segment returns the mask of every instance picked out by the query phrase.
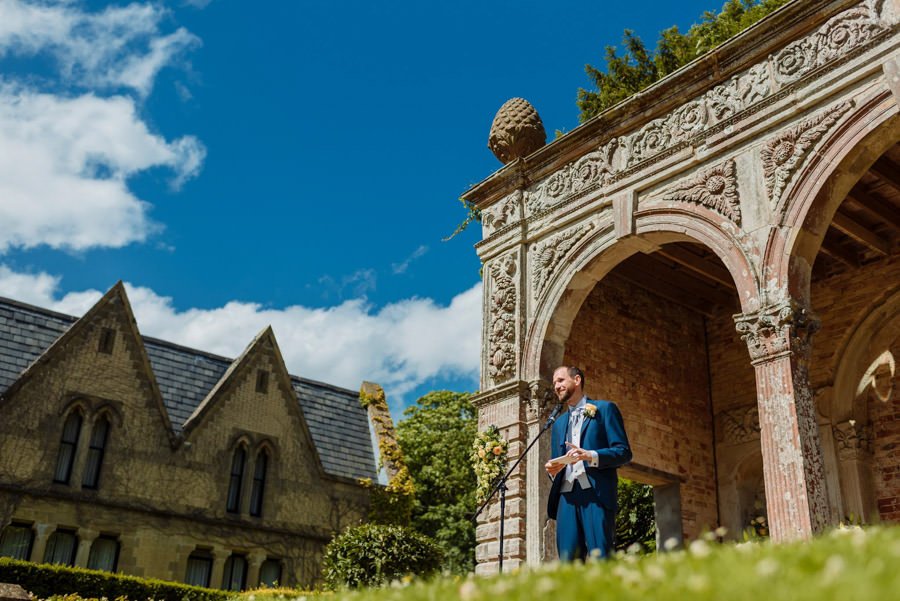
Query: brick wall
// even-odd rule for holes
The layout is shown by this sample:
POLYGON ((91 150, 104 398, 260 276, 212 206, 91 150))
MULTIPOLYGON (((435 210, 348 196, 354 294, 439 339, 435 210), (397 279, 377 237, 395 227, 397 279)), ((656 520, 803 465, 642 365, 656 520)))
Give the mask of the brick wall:
POLYGON ((685 537, 696 537, 703 529, 717 526, 717 508, 704 321, 701 316, 635 286, 611 273, 599 283, 587 298, 574 322, 565 355, 565 363, 584 366, 587 396, 615 401, 622 411, 636 463, 683 477, 682 502, 685 537))

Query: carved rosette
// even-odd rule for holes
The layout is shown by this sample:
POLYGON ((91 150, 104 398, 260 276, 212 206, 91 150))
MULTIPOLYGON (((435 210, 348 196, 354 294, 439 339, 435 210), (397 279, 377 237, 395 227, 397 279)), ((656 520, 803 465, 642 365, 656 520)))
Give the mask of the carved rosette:
POLYGON ((872 429, 870 424, 863 425, 854 420, 849 420, 833 426, 833 431, 839 458, 842 460, 858 460, 869 456, 872 451, 872 429))
POLYGON ((760 426, 758 409, 755 405, 728 410, 719 414, 718 418, 723 436, 722 443, 731 445, 739 444, 760 439, 760 426))
POLYGON ((490 329, 488 335, 489 361, 489 374, 495 386, 510 379, 515 374, 516 350, 516 319, 517 297, 516 274, 517 274, 516 253, 511 253, 493 262, 490 267, 491 289, 489 300, 490 329))
POLYGON ((823 113, 807 119, 796 126, 767 142, 760 152, 767 189, 772 203, 777 203, 791 178, 810 152, 814 144, 845 114, 852 108, 852 101, 846 101, 832 107, 823 113))
POLYGON ((879 15, 880 0, 868 0, 841 13, 831 19, 812 35, 789 45, 771 57, 771 61, 775 80, 781 84, 790 83, 799 79, 813 70, 848 54, 855 49, 874 39, 881 33, 889 31, 887 25, 881 22, 879 15))
POLYGON ((533 246, 531 259, 532 287, 535 299, 539 299, 554 271, 575 245, 585 238, 595 227, 591 221, 567 230, 533 246))
MULTIPOLYGON (((836 15, 816 31, 770 55, 765 60, 734 76, 726 82, 683 104, 665 116, 648 122, 639 129, 610 142, 614 147, 605 146, 598 151, 606 166, 599 169, 597 174, 583 173, 578 162, 570 163, 534 186, 528 205, 529 214, 534 214, 567 198, 576 196, 594 183, 603 186, 615 181, 624 172, 681 144, 691 143, 708 135, 710 129, 755 108, 762 101, 788 86, 807 77, 814 77, 818 70, 865 48, 890 31, 890 27, 882 21, 879 15, 882 1, 869 0, 836 15), (611 150, 622 149, 617 164, 613 164, 611 150)), ((776 151, 781 161, 785 161, 791 156, 784 145, 776 151)))
POLYGON ((810 337, 818 328, 819 322, 808 310, 789 300, 764 308, 754 314, 736 316, 736 329, 747 344, 753 364, 768 361, 792 352, 806 352, 810 337))
POLYGON ((664 192, 663 196, 664 200, 694 203, 711 209, 729 219, 737 225, 741 224, 741 213, 738 193, 735 161, 730 159, 721 164, 700 172, 686 181, 664 192))
POLYGON ((578 194, 594 186, 600 187, 608 185, 613 181, 612 177, 616 170, 613 164, 615 152, 619 142, 615 138, 608 141, 597 150, 587 154, 576 161, 565 166, 551 175, 540 183, 529 196, 527 206, 529 214, 536 214, 570 196, 578 194))
POLYGON ((520 190, 516 190, 487 209, 482 212, 482 223, 485 229, 485 234, 490 235, 503 228, 517 221, 521 218, 521 212, 522 200, 524 193, 520 190))

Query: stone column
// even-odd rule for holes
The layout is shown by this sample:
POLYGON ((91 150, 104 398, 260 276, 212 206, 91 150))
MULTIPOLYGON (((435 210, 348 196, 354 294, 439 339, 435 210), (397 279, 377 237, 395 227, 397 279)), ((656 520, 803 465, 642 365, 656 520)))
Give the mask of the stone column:
POLYGON ((772 540, 778 541, 808 539, 826 526, 829 514, 822 454, 812 397, 808 379, 808 363, 810 352, 810 337, 817 328, 817 321, 811 317, 809 311, 793 301, 785 301, 762 309, 754 314, 735 315, 736 327, 747 344, 756 374, 761 443, 768 516, 772 540))
MULTIPOLYGON (((515 380, 475 397, 473 402, 478 410, 479 432, 496 425, 509 444, 507 470, 527 445, 527 431, 524 412, 531 393, 527 383, 515 380)), ((520 567, 526 561, 526 496, 525 492, 527 461, 523 461, 507 482, 504 534, 503 570, 507 571, 520 567)), ((476 532, 476 574, 492 574, 498 571, 500 516, 499 493, 479 517, 476 532)))
POLYGON ((843 504, 843 514, 840 519, 849 519, 854 522, 870 523, 878 514, 873 492, 870 468, 871 456, 871 428, 854 420, 849 420, 832 426, 840 467, 840 479, 843 504))
POLYGON ((551 435, 549 431, 541 433, 551 410, 557 403, 551 384, 545 380, 534 380, 529 383, 530 393, 525 412, 528 437, 526 441, 526 446, 536 437, 541 435, 541 439, 529 452, 526 465, 526 558, 530 566, 557 559, 555 541, 555 522, 550 522, 546 516, 546 505, 551 485, 551 481, 543 467, 551 455, 551 435))
POLYGON ((265 554, 258 552, 253 552, 248 554, 247 558, 248 564, 247 578, 245 584, 245 589, 256 588, 260 586, 260 571, 261 565, 265 560, 265 554))
POLYGON ((210 578, 209 588, 220 589, 222 588, 224 572, 224 565, 227 558, 231 555, 231 551, 219 546, 215 546, 211 551, 213 562, 210 578))
POLYGON ((78 540, 79 541, 75 559, 75 566, 84 568, 87 567, 90 551, 94 541, 99 535, 98 531, 83 528, 79 528, 77 532, 78 540))
POLYGON ((45 524, 39 523, 34 525, 35 535, 31 556, 31 561, 41 564, 44 560, 44 555, 46 550, 46 546, 50 535, 55 531, 57 525, 51 524, 45 524))

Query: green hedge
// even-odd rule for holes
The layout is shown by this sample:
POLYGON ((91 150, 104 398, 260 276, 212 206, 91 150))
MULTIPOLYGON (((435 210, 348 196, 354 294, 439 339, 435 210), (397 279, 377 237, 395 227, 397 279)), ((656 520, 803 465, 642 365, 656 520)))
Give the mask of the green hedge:
POLYGON ((379 586, 409 575, 425 577, 435 574, 439 570, 442 559, 442 551, 432 539, 410 528, 392 525, 365 524, 347 530, 330 542, 325 551, 323 571, 326 583, 332 588, 371 586, 379 586))
POLYGON ((100 598, 115 599, 125 597, 132 601, 143 601, 147 599, 153 599, 157 601, 225 601, 232 593, 165 581, 57 565, 39 564, 0 557, 0 582, 18 584, 41 599, 56 595, 76 594, 85 598, 100 598))

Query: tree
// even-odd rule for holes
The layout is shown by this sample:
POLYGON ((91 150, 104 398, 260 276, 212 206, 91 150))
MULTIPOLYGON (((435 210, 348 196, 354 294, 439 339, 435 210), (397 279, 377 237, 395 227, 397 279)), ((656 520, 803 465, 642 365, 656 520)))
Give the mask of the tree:
POLYGON ((474 567, 475 530, 471 518, 475 510, 475 474, 470 460, 471 446, 477 430, 476 412, 470 401, 470 394, 447 391, 435 391, 425 395, 404 412, 405 419, 397 424, 398 440, 416 488, 416 497, 413 507, 411 525, 418 531, 435 539, 444 551, 444 568, 456 573, 469 573, 474 567))
POLYGON ((650 552, 656 549, 656 529, 653 490, 651 486, 620 478, 617 491, 619 509, 616 516, 615 539, 615 548, 624 551, 635 544, 639 545, 643 552, 650 552))
POLYGON ((611 106, 639 91, 736 35, 765 16, 786 4, 790 0, 727 0, 719 13, 708 11, 703 14, 701 22, 692 26, 685 35, 680 32, 677 27, 672 27, 661 32, 654 53, 649 54, 643 42, 631 31, 626 29, 623 38, 624 54, 619 56, 615 47, 607 46, 605 50, 606 71, 587 65, 585 69, 596 90, 579 89, 577 104, 580 110, 579 121, 585 122, 611 106))

